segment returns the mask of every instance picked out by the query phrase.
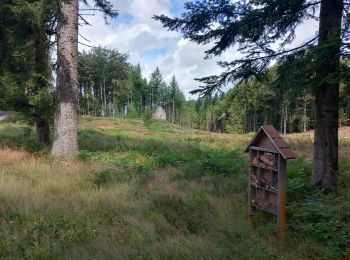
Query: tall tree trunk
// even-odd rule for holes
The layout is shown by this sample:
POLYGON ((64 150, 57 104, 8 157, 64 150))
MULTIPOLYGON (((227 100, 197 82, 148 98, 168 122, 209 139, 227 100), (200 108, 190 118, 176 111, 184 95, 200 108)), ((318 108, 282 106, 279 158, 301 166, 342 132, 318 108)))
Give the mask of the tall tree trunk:
POLYGON ((105 115, 104 105, 103 92, 103 87, 101 79, 100 81, 100 94, 101 110, 101 116, 104 117, 105 115))
POLYGON ((173 97, 172 102, 172 124, 174 124, 175 110, 175 102, 173 97))
POLYGON ((312 183, 319 185, 327 189, 332 189, 336 188, 338 176, 338 144, 339 90, 339 81, 338 72, 340 60, 341 28, 341 24, 343 8, 343 0, 321 0, 319 31, 319 62, 316 74, 318 81, 320 84, 316 92, 316 123, 314 149, 314 156, 312 178, 312 183))
POLYGON ((140 109, 140 115, 142 118, 142 111, 143 105, 142 107, 143 101, 142 94, 141 96, 140 109))
POLYGON ((287 134, 287 130, 288 114, 288 105, 286 102, 284 110, 284 120, 283 125, 284 123, 284 129, 283 133, 286 135, 287 134))
POLYGON ((105 77, 105 73, 103 73, 103 87, 104 101, 105 115, 108 116, 107 101, 107 96, 106 98, 107 93, 106 92, 105 77))
POLYGON ((78 35, 78 0, 70 0, 69 2, 61 1, 60 9, 61 15, 58 20, 57 29, 57 44, 58 64, 57 79, 56 102, 55 120, 54 127, 54 135, 52 151, 53 155, 67 158, 75 156, 78 150, 77 125, 78 127, 77 102, 77 79, 78 35))
POLYGON ((247 133, 247 118, 246 107, 244 107, 244 125, 243 130, 244 128, 244 133, 247 133))
POLYGON ((46 144, 46 145, 50 143, 50 127, 49 120, 46 118, 45 118, 38 120, 36 123, 36 138, 38 143, 41 144, 46 144))
MULTIPOLYGON (((48 80, 50 76, 49 63, 48 53, 47 36, 43 30, 45 27, 41 28, 37 28, 35 35, 35 72, 41 77, 36 77, 37 92, 43 89, 48 89, 49 85, 48 80)), ((39 144, 44 144, 48 145, 50 142, 50 128, 49 119, 51 115, 48 113, 42 113, 45 111, 36 111, 36 113, 41 115, 39 117, 35 118, 36 122, 35 121, 36 129, 36 139, 39 144)))
POLYGON ((85 109, 85 114, 88 115, 89 115, 89 91, 88 83, 86 81, 85 83, 85 87, 84 96, 86 104, 85 109))
POLYGON ((254 121, 253 125, 254 129, 254 132, 257 132, 257 114, 256 107, 254 111, 254 116, 253 121, 254 121))
POLYGON ((280 132, 283 133, 283 119, 284 115, 283 110, 283 105, 281 105, 281 109, 280 120, 280 132))
POLYGON ((304 102, 303 115, 304 119, 303 117, 303 132, 306 133, 307 131, 307 102, 305 98, 304 102))

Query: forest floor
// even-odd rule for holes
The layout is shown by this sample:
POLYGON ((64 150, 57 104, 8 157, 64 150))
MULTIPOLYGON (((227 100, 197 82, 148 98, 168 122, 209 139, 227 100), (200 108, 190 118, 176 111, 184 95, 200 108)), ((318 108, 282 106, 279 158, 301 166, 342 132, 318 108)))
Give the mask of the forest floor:
POLYGON ((65 161, 55 159, 50 156, 48 147, 39 147, 35 144, 33 130, 23 123, 0 122, 0 258, 23 259, 233 259, 321 259, 343 257, 349 254, 349 229, 350 208, 348 204, 350 185, 350 136, 340 136, 340 186, 338 195, 324 193, 310 188, 312 134, 287 135, 287 139, 298 158, 288 164, 288 237, 285 245, 279 241, 276 234, 276 218, 266 213, 257 211, 253 227, 247 225, 247 158, 243 151, 252 135, 214 134, 169 124, 165 122, 155 122, 146 128, 141 120, 124 118, 102 119, 84 117, 80 119, 79 134, 80 153, 75 160, 65 161))

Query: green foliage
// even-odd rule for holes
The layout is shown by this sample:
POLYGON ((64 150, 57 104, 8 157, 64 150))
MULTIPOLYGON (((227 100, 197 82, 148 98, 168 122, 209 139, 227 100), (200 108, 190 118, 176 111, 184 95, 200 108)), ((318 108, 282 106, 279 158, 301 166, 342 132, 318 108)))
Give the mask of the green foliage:
POLYGON ((311 186, 310 182, 311 170, 311 165, 307 163, 300 157, 296 162, 290 164, 288 171, 287 194, 288 201, 289 227, 292 229, 301 231, 310 235, 316 239, 325 243, 328 249, 335 255, 343 254, 345 257, 350 251, 350 221, 348 217, 350 210, 350 204, 343 196, 339 196, 311 186))
POLYGON ((128 55, 115 50, 99 47, 90 50, 89 52, 85 51, 79 54, 78 60, 79 72, 79 87, 80 91, 79 100, 79 109, 81 114, 93 114, 101 116, 121 114, 128 102, 128 97, 131 90, 131 66, 127 61, 128 55))
POLYGON ((2 103, 5 103, 7 109, 13 109, 21 113, 25 116, 25 120, 31 123, 35 123, 42 118, 49 119, 52 117, 53 97, 51 90, 51 74, 49 56, 49 47, 51 39, 50 29, 55 23, 53 16, 54 4, 45 0, 37 0, 35 1, 18 1, 6 3, 5 7, 7 11, 12 13, 12 17, 4 17, 4 23, 10 22, 9 26, 5 32, 5 37, 4 44, 9 48, 8 52, 4 54, 8 60, 6 64, 0 65, 0 85, 2 89, 0 92, 2 103))
MULTIPOLYGON (((240 79, 247 79, 252 76, 259 76, 269 68, 273 61, 290 61, 296 57, 307 56, 301 66, 294 66, 293 74, 297 71, 303 71, 300 77, 293 77, 295 81, 304 82, 310 81, 317 66, 322 66, 326 56, 331 56, 330 51, 340 49, 340 34, 335 34, 331 37, 336 37, 323 45, 316 47, 317 36, 312 38, 295 48, 291 48, 290 44, 295 40, 295 31, 298 25, 311 18, 320 20, 321 15, 319 11, 321 4, 327 6, 327 2, 301 1, 294 1, 287 4, 282 1, 273 2, 264 0, 256 2, 235 2, 223 0, 216 0, 212 1, 198 1, 186 3, 184 11, 180 17, 171 18, 164 15, 158 15, 153 18, 162 22, 163 26, 170 30, 182 32, 186 38, 200 44, 214 43, 206 52, 207 57, 219 56, 235 45, 244 56, 240 59, 219 63, 225 70, 219 75, 212 75, 198 80, 206 85, 191 93, 200 93, 204 95, 212 95, 215 91, 219 90, 229 82, 234 82, 240 79), (317 61, 322 62, 314 66, 317 61)), ((343 7, 343 0, 331 7, 323 7, 335 9, 332 17, 340 22, 347 19, 341 16, 343 8, 347 10, 348 6, 343 7)), ((320 26, 328 28, 330 21, 326 20, 320 26)), ((347 48, 342 48, 340 52, 346 56, 347 48)), ((324 80, 330 76, 326 72, 320 81, 324 80)), ((342 26, 346 28, 347 23, 345 20, 342 26)), ((287 84, 292 82, 285 81, 282 83, 287 84)))
POLYGON ((143 115, 143 120, 144 124, 146 127, 150 127, 153 121, 153 112, 154 112, 152 108, 150 107, 146 107, 143 115))

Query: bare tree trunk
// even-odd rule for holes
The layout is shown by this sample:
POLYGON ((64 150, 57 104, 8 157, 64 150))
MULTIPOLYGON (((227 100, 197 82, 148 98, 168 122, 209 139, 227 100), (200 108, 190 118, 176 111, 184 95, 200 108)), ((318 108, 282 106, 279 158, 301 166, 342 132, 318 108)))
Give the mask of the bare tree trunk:
POLYGON ((103 89, 104 97, 104 101, 105 115, 108 116, 107 105, 107 99, 106 95, 107 95, 106 91, 105 78, 105 73, 103 73, 103 89))
POLYGON ((303 122, 303 132, 306 133, 307 131, 307 102, 305 98, 304 102, 303 115, 304 115, 303 122))
POLYGON ((78 150, 77 125, 78 125, 77 104, 77 75, 78 39, 78 0, 72 0, 69 2, 61 1, 60 9, 61 15, 58 20, 57 29, 57 44, 58 64, 57 79, 56 102, 55 120, 54 127, 54 135, 52 151, 53 155, 67 158, 75 156, 78 150))
POLYGON ((140 110, 140 114, 142 118, 142 112, 143 106, 142 105, 143 103, 143 99, 141 94, 140 110))
POLYGON ((175 102, 173 97, 172 102, 172 124, 174 124, 175 110, 175 102))
POLYGON ((281 107, 281 111, 280 109, 281 113, 280 116, 281 114, 280 119, 280 132, 283 133, 283 119, 284 115, 283 110, 283 104, 281 107))
POLYGON ((81 92, 82 94, 81 89, 81 85, 80 87, 78 83, 78 94, 77 103, 78 115, 81 115, 82 111, 81 106, 80 102, 81 104, 80 96, 81 98, 81 92))
POLYGON ((85 90, 84 94, 86 102, 86 115, 89 115, 89 89, 87 81, 86 83, 85 90))
MULTIPOLYGON (((43 28, 38 28, 35 34, 35 72, 41 77, 36 77, 36 85, 38 91, 49 88, 49 84, 48 81, 51 73, 48 68, 49 66, 48 48, 47 40, 47 36, 44 31, 45 27, 43 28)), ((50 116, 50 112, 42 111, 36 111, 36 114, 39 114, 41 116, 35 118, 36 122, 35 121, 36 129, 36 139, 39 144, 44 144, 48 145, 50 142, 50 125, 49 120, 50 116)))
POLYGON ((332 189, 336 188, 338 177, 338 144, 339 90, 339 81, 338 72, 340 60, 340 48, 341 24, 343 8, 343 0, 321 0, 319 31, 319 62, 316 74, 317 78, 321 83, 316 92, 316 123, 314 149, 314 156, 312 178, 312 183, 319 185, 327 189, 332 189))
POLYGON ((105 114, 104 111, 104 106, 103 91, 103 86, 101 80, 100 81, 100 95, 101 109, 101 113, 100 113, 103 118, 105 114))
POLYGON ((46 144, 46 145, 50 143, 50 127, 49 120, 47 119, 40 119, 40 120, 36 122, 36 138, 38 143, 43 145, 46 144))
POLYGON ((115 98, 114 89, 112 94, 111 98, 112 96, 112 102, 113 110, 112 114, 113 112, 113 117, 117 116, 116 115, 116 109, 115 98))
POLYGON ((254 122, 254 132, 258 131, 257 130, 257 112, 255 107, 254 116, 254 120, 253 118, 254 122))
POLYGON ((285 106, 284 121, 284 129, 283 133, 286 134, 287 134, 287 128, 288 114, 288 107, 287 102, 285 106))
POLYGON ((247 118, 246 107, 244 107, 244 128, 243 126, 244 130, 244 133, 247 133, 247 118))

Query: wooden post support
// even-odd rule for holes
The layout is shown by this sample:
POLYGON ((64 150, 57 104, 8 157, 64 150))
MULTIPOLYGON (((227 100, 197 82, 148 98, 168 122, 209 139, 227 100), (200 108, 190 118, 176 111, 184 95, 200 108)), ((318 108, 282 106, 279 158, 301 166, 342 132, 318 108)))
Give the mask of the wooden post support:
POLYGON ((281 155, 279 155, 278 158, 279 173, 278 180, 278 191, 279 189, 278 196, 278 231, 279 237, 281 241, 285 241, 286 237, 286 161, 281 158, 281 155))
MULTIPOLYGON (((251 184, 250 184, 252 172, 252 168, 253 167, 249 166, 248 185, 248 224, 251 225, 253 224, 253 210, 254 210, 251 204, 252 197, 251 192, 251 184)), ((249 160, 251 160, 253 159, 253 155, 251 149, 249 151, 249 160)))

